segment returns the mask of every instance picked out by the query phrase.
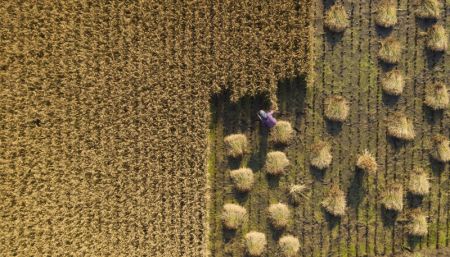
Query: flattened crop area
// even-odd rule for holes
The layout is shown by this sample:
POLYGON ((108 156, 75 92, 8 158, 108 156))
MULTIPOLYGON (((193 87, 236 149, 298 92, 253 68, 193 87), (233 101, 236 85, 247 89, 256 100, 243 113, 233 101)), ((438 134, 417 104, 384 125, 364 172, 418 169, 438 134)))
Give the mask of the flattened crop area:
MULTIPOLYGON (((315 37, 316 73, 314 85, 306 87, 303 77, 280 82, 278 89, 278 119, 289 121, 295 129, 294 140, 285 147, 275 146, 269 140, 268 131, 260 126, 255 113, 260 109, 267 108, 267 104, 263 97, 243 98, 237 104, 230 103, 228 94, 219 95, 212 100, 212 115, 210 132, 209 178, 211 186, 210 219, 210 249, 213 256, 241 256, 245 250, 243 239, 246 233, 253 230, 265 233, 267 239, 266 256, 275 256, 279 252, 278 241, 281 235, 292 234, 300 239, 300 256, 371 256, 396 253, 409 249, 414 250, 449 247, 449 165, 440 164, 430 159, 431 139, 434 134, 440 133, 448 137, 450 120, 448 112, 433 112, 424 105, 425 89, 430 83, 443 82, 449 84, 450 63, 448 55, 429 52, 426 48, 426 32, 433 23, 416 18, 414 11, 416 7, 412 0, 398 0, 398 24, 391 29, 378 28, 375 24, 376 1, 343 1, 350 18, 350 25, 343 34, 335 34, 323 29, 322 18, 334 1, 316 1, 315 37), (397 67, 405 74, 405 88, 402 95, 394 98, 383 93, 380 84, 381 77, 389 68, 378 60, 379 41, 389 36, 398 39, 402 47, 402 55, 397 67), (416 134, 414 140, 405 143, 387 136, 388 118, 399 110, 412 120, 416 134), (320 204, 333 184, 338 184, 345 194, 347 202, 347 212, 342 218, 338 219, 326 215, 320 204), (324 117, 324 101, 331 95, 344 96, 349 102, 349 118, 340 125, 328 122, 324 117), (223 205, 230 202, 239 204, 246 208, 249 220, 235 232, 223 228, 221 214, 223 205), (330 142, 333 159, 330 167, 322 172, 310 168, 310 157, 311 147, 319 138, 330 142), (250 145, 250 152, 239 161, 226 157, 224 150, 224 136, 241 132, 246 135, 250 145), (280 150, 285 152, 290 162, 287 172, 278 179, 265 174, 264 165, 267 151, 280 150), (421 199, 414 198, 406 191, 413 169, 423 167, 430 178, 431 189, 429 194, 421 199), (252 190, 244 195, 234 190, 229 171, 240 166, 252 168, 256 180, 252 190), (403 186, 403 209, 398 215, 385 210, 381 203, 386 187, 395 181, 403 186), (291 215, 290 222, 285 230, 276 230, 270 225, 267 209, 271 203, 278 202, 289 204, 291 215), (417 207, 427 216, 428 234, 420 238, 408 236, 409 213, 417 207), (373 153, 378 165, 377 173, 367 176, 357 171, 355 166, 357 158, 366 149, 373 153), (303 183, 309 188, 308 197, 297 206, 290 204, 287 192, 290 184, 303 183)), ((447 0, 443 6, 441 18, 436 21, 448 29, 450 25, 449 15, 450 6, 447 0)))

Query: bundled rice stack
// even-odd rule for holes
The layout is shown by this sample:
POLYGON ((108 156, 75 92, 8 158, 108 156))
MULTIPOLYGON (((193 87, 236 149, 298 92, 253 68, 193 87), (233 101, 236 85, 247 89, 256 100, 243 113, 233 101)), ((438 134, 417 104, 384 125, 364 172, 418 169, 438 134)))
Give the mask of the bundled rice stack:
POLYGON ((320 140, 312 146, 311 153, 311 157, 310 161, 312 166, 318 169, 324 169, 329 167, 332 161, 331 148, 331 146, 326 142, 320 140))
POLYGON ((289 161, 286 156, 284 152, 278 151, 273 151, 268 153, 266 157, 265 168, 267 173, 271 175, 280 175, 284 173, 286 168, 289 164, 289 161))
POLYGON ((386 209, 399 212, 402 211, 403 207, 403 187, 402 185, 398 183, 394 183, 386 188, 382 201, 383 204, 386 209))
POLYGON ((339 4, 335 4, 327 11, 324 22, 325 27, 329 29, 329 30, 337 33, 344 32, 347 27, 349 27, 350 24, 348 15, 343 5, 339 4))
POLYGON ((380 0, 377 9, 376 17, 375 20, 377 25, 383 27, 387 27, 385 28, 391 27, 397 24, 397 1, 391 0, 380 0))
POLYGON ((278 203, 276 204, 271 204, 268 209, 269 216, 272 226, 277 229, 282 229, 286 227, 289 221, 290 216, 290 212, 288 207, 286 204, 278 203))
POLYGON ((246 192, 250 191, 253 185, 254 181, 254 176, 252 170, 248 168, 241 168, 234 170, 230 171, 230 176, 233 182, 236 189, 241 192, 246 192))
POLYGON ((246 136, 243 134, 233 134, 224 138, 225 148, 225 149, 227 156, 233 157, 235 158, 240 157, 249 151, 248 148, 248 142, 246 136))
POLYGON ((359 169, 364 171, 368 174, 372 174, 376 173, 377 169, 377 163, 373 155, 367 150, 365 150, 363 154, 359 155, 356 165, 359 169))
POLYGON ((388 122, 387 132, 389 136, 402 140, 409 141, 413 140, 415 138, 415 134, 414 127, 412 121, 407 118, 403 113, 399 112, 393 114, 388 122))
POLYGON ((236 229, 242 225, 247 219, 247 212, 245 208, 237 204, 233 204, 229 203, 224 205, 222 215, 222 220, 226 228, 235 230, 236 229))
POLYGON ((343 216, 345 214, 346 208, 346 201, 344 192, 337 185, 333 185, 328 193, 327 197, 321 203, 323 207, 326 211, 332 215, 339 217, 343 216))

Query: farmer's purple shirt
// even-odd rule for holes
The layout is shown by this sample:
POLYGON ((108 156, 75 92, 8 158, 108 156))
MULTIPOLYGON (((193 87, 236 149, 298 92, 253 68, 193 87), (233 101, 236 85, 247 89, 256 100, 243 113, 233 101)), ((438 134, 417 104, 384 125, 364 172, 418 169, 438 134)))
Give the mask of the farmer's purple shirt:
POLYGON ((278 122, 276 120, 272 115, 273 112, 269 112, 268 114, 267 112, 267 118, 262 120, 262 121, 266 127, 271 128, 278 122))

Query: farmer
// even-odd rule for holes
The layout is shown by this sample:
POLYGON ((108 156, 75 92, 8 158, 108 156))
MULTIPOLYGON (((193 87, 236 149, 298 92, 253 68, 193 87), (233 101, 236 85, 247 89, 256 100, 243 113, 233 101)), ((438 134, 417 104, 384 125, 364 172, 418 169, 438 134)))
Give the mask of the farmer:
POLYGON ((268 112, 268 113, 263 110, 260 110, 257 114, 259 118, 266 127, 271 128, 277 123, 276 119, 272 116, 273 112, 273 111, 268 112))

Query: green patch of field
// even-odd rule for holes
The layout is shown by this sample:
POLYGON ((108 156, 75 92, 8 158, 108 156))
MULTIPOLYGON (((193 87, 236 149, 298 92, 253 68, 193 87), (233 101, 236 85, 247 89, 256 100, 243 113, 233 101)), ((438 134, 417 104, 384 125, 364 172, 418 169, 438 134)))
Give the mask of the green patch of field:
MULTIPOLYGON (((225 106, 212 114, 222 118, 219 127, 221 132, 215 134, 245 133, 251 142, 253 152, 244 158, 255 173, 257 179, 254 189, 245 196, 236 194, 228 183, 227 173, 234 163, 223 156, 220 150, 216 151, 216 184, 211 185, 215 191, 213 201, 216 215, 220 213, 222 204, 227 201, 238 202, 246 207, 250 218, 249 224, 229 238, 214 242, 214 246, 211 250, 215 256, 228 256, 232 253, 242 255, 244 251, 242 240, 243 234, 250 230, 257 230, 266 234, 268 241, 266 256, 276 256, 278 238, 286 232, 300 238, 300 256, 372 256, 397 253, 409 249, 413 251, 446 247, 449 243, 449 167, 430 163, 428 143, 434 133, 443 133, 449 135, 449 115, 431 112, 423 106, 425 85, 440 80, 448 80, 445 75, 450 73, 449 58, 428 53, 425 49, 425 39, 419 34, 431 24, 416 20, 413 8, 407 0, 400 0, 399 24, 390 30, 378 29, 374 23, 375 4, 369 1, 344 1, 344 5, 351 14, 351 26, 341 35, 331 34, 322 28, 320 17, 330 1, 316 3, 316 43, 315 84, 306 88, 304 78, 294 79, 280 82, 278 88, 279 109, 277 119, 290 121, 296 132, 294 140, 284 148, 268 142, 268 131, 260 125, 255 115, 258 109, 266 108, 264 97, 248 98, 232 105, 225 94, 214 99, 212 106, 225 106), (402 58, 396 68, 401 69, 407 79, 404 93, 399 97, 384 96, 380 87, 380 76, 393 68, 380 62, 377 56, 380 40, 388 36, 395 36, 402 45, 402 58), (305 183, 308 187, 308 197, 298 206, 289 204, 292 216, 290 225, 283 231, 276 231, 269 225, 266 209, 270 203, 279 202, 288 203, 287 187, 295 183, 305 183), (396 111, 402 111, 413 120, 416 136, 412 142, 401 142, 386 136, 387 119, 396 111), (411 200, 406 191, 410 173, 416 167, 424 167, 430 173, 432 187, 431 194, 418 201, 411 200), (348 208, 345 216, 339 219, 333 218, 324 212, 320 204, 332 184, 338 184, 346 195, 348 208), (340 124, 327 122, 322 115, 325 97, 336 94, 345 97, 349 102, 350 112, 348 120, 340 124), (327 140, 332 146, 333 160, 331 166, 323 172, 309 167, 311 145, 318 139, 327 140), (286 153, 291 163, 287 173, 279 178, 266 176, 263 165, 266 153, 272 150, 280 150, 286 153), (403 212, 396 214, 388 212, 382 207, 381 201, 385 188, 394 181, 404 186, 403 212), (413 241, 408 234, 407 215, 413 208, 421 208, 428 216, 428 236, 413 241), (356 159, 366 148, 373 153, 379 165, 376 174, 368 176, 360 173, 355 167, 356 159)), ((211 221, 212 234, 227 235, 222 229, 219 219, 211 221)), ((447 17, 443 22, 449 22, 447 17)))

